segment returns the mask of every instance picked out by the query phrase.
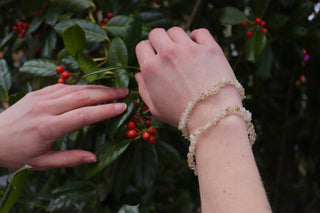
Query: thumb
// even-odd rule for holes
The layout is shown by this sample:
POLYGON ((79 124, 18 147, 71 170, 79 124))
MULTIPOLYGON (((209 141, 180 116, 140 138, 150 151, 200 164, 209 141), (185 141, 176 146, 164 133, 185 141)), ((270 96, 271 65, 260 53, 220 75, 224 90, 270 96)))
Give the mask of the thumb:
POLYGON ((92 153, 87 151, 81 150, 66 150, 62 151, 52 151, 46 154, 40 156, 33 160, 30 164, 31 165, 33 170, 47 170, 52 168, 73 167, 78 166, 83 164, 94 163, 98 160, 97 159, 96 156, 92 153))

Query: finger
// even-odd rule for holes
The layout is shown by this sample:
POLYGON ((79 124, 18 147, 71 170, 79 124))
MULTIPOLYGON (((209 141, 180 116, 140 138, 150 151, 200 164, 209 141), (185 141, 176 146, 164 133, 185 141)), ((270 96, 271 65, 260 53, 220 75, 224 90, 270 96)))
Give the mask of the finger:
POLYGON ((87 125, 93 124, 119 115, 125 111, 126 107, 126 103, 114 103, 112 104, 107 104, 94 106, 86 107, 81 108, 70 111, 67 112, 55 117, 52 124, 55 128, 55 134, 60 137, 67 133, 74 131, 83 127, 87 125))
POLYGON ((153 102, 152 102, 146 86, 143 78, 142 73, 136 73, 135 76, 135 78, 138 84, 139 89, 139 93, 141 97, 148 107, 149 107, 150 111, 153 111, 154 107, 153 106, 153 102))
POLYGON ((39 96, 44 95, 51 94, 51 93, 61 89, 62 88, 66 87, 66 85, 62 84, 56 84, 48 86, 36 91, 32 92, 35 95, 39 96))
POLYGON ((167 32, 170 38, 175 42, 183 43, 190 42, 191 40, 190 38, 185 32, 182 28, 178 27, 174 27, 170 28, 167 32))
POLYGON ((158 52, 164 47, 167 45, 173 44, 172 40, 171 39, 168 35, 166 31, 164 29, 160 28, 155 28, 157 29, 153 29, 149 34, 149 40, 153 47, 156 51, 157 52, 158 52))
POLYGON ((149 40, 145 40, 138 43, 138 45, 136 47, 136 53, 139 64, 143 67, 147 60, 150 60, 151 57, 155 56, 155 52, 149 40))
POLYGON ((191 32, 190 37, 192 40, 201 45, 209 45, 216 44, 216 43, 212 36, 208 30, 201 28, 203 29, 198 29, 191 32))
POLYGON ((49 101, 51 102, 49 105, 51 109, 55 114, 59 114, 82 107, 87 106, 103 103, 105 102, 123 98, 128 94, 128 89, 126 88, 116 88, 98 87, 94 87, 96 88, 85 89, 69 94, 60 97, 49 101))
POLYGON ((87 151, 81 150, 66 150, 62 151, 53 151, 46 154, 38 157, 30 162, 30 166, 31 165, 33 170, 47 170, 53 168, 73 167, 78 166, 83 164, 94 163, 98 160, 97 159, 96 156, 92 153, 87 151))

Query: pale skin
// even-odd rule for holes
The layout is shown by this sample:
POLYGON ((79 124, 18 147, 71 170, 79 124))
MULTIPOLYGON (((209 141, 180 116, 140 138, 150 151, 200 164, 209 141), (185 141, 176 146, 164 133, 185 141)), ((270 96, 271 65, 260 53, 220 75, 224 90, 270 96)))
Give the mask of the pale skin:
MULTIPOLYGON (((96 105, 105 102, 123 98, 127 95, 128 89, 109 88, 101 86, 70 86, 58 84, 28 94, 18 102, 0 114, 0 166, 15 169, 21 168, 24 164, 30 164, 34 170, 45 170, 53 168, 78 166, 84 163, 94 163, 97 159, 93 153, 81 150, 53 151, 52 147, 54 142, 67 133, 88 125, 119 115, 125 111, 125 104, 119 103, 96 105)), ((235 78, 233 71, 219 46, 207 30, 203 29, 195 30, 189 36, 181 28, 175 27, 166 31, 162 29, 155 29, 150 32, 148 40, 140 42, 135 49, 142 72, 136 74, 140 94, 154 116, 158 119, 177 127, 182 113, 185 109, 187 103, 218 82, 223 78, 235 78)), ((244 121, 241 117, 234 115, 222 120, 197 138, 196 155, 202 212, 244 213, 253 212, 266 213, 271 211, 260 177, 249 142, 244 121)), ((188 131, 192 132, 226 107, 235 104, 242 106, 239 94, 233 86, 227 86, 214 96, 197 104, 191 114, 187 125, 188 131)))
MULTIPOLYGON (((177 127, 182 113, 185 109, 188 102, 197 97, 204 91, 212 86, 223 78, 235 78, 233 71, 219 46, 207 30, 203 29, 195 30, 188 36, 181 28, 175 27, 166 31, 162 29, 154 29, 149 35, 149 40, 140 42, 136 48, 137 57, 141 67, 141 73, 136 74, 136 79, 139 85, 139 92, 154 116, 163 121, 177 127)), ((244 213, 253 212, 271 212, 270 206, 266 196, 248 139, 245 123, 241 117, 234 115, 226 118, 197 138, 196 157, 200 190, 202 212, 244 213)), ((236 104, 242 107, 240 96, 235 88, 231 86, 227 86, 216 95, 196 105, 187 124, 189 132, 193 132, 197 128, 204 124, 216 114, 227 107, 236 104)))
POLYGON ((125 87, 119 89, 93 85, 83 86, 69 86, 61 84, 56 84, 28 94, 15 104, 10 107, 0 114, 0 166, 14 169, 18 169, 27 164, 31 166, 33 170, 44 170, 61 167, 71 167, 80 165, 86 163, 93 163, 97 161, 96 156, 91 152, 79 150, 53 151, 53 143, 65 134, 94 123, 119 115, 125 111, 126 107, 125 103, 118 103, 97 105, 105 102, 123 98, 127 95, 128 91, 125 87))

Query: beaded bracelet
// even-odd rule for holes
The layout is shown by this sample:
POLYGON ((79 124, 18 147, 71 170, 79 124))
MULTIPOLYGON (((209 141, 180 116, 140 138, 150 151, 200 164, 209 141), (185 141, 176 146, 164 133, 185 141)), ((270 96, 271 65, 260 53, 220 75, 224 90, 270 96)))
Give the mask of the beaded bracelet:
POLYGON ((195 159, 196 137, 202 133, 210 127, 217 124, 220 120, 229 116, 233 114, 241 116, 244 120, 246 124, 249 140, 251 147, 252 147, 255 141, 256 137, 256 135, 255 130, 253 125, 251 122, 251 113, 244 108, 236 105, 234 106, 230 106, 225 109, 219 113, 206 124, 205 125, 200 127, 193 132, 190 136, 190 140, 189 153, 187 154, 188 162, 190 169, 194 170, 195 175, 197 175, 197 169, 195 159))
POLYGON ((236 88, 239 92, 242 100, 245 98, 245 94, 244 89, 240 83, 235 79, 232 80, 223 78, 223 79, 211 88, 202 93, 201 96, 189 102, 184 113, 182 113, 178 127, 179 130, 181 130, 183 136, 188 139, 189 133, 186 126, 188 120, 189 115, 194 107, 196 103, 197 103, 205 99, 210 96, 215 94, 218 93, 221 88, 227 85, 232 85, 236 87, 236 88))

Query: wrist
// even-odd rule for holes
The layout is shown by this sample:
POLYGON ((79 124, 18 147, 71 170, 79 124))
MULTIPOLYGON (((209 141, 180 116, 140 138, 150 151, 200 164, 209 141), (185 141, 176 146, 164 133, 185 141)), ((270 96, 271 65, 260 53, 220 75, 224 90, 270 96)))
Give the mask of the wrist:
POLYGON ((187 128, 190 134, 191 133, 192 133, 198 128, 206 123, 218 113, 222 110, 223 110, 229 106, 237 105, 241 107, 242 103, 241 98, 237 89, 232 86, 227 86, 219 91, 218 93, 213 96, 211 96, 204 100, 196 104, 196 105, 193 110, 190 114, 190 117, 187 123, 187 128))

